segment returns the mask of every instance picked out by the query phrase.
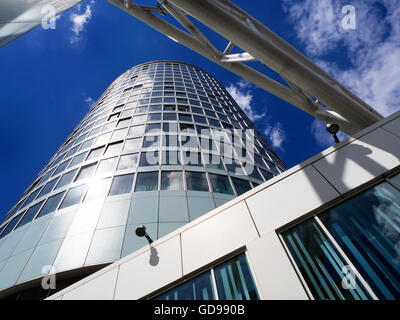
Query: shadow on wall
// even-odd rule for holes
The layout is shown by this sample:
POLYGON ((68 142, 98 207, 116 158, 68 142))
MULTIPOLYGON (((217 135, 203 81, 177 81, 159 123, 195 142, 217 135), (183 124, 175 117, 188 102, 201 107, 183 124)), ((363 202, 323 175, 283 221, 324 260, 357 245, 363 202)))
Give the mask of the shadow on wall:
POLYGON ((149 264, 152 266, 157 266, 159 262, 159 258, 157 249, 155 247, 151 247, 150 254, 149 264))
MULTIPOLYGON (((386 172, 390 169, 370 157, 374 153, 373 149, 359 143, 362 142, 384 152, 400 161, 400 141, 398 137, 382 128, 378 128, 345 146, 333 146, 337 150, 332 153, 312 163, 311 166, 318 171, 321 175, 334 183, 334 187, 341 195, 353 188, 347 184, 346 178, 348 175, 357 174, 357 172, 352 171, 350 164, 352 162, 356 164, 374 177, 382 174, 386 172), (393 145, 389 138, 393 138, 397 143, 393 145)), ((325 198, 318 187, 317 182, 310 176, 308 176, 310 182, 321 200, 325 198)), ((384 160, 389 156, 383 157, 380 158, 384 160)), ((303 171, 307 174, 307 170, 303 171)))

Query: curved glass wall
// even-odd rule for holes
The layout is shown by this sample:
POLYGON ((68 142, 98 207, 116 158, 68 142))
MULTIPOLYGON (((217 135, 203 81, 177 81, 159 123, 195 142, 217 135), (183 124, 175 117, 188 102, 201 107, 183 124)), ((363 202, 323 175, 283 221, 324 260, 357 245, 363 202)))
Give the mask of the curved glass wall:
POLYGON ((139 65, 127 71, 112 83, 26 191, 0 224, 0 290, 42 276, 43 265, 50 265, 58 272, 115 261, 145 245, 145 240, 134 236, 134 229, 144 223, 151 238, 157 239, 285 170, 285 166, 223 86, 209 74, 191 65, 170 61, 158 61, 139 65))

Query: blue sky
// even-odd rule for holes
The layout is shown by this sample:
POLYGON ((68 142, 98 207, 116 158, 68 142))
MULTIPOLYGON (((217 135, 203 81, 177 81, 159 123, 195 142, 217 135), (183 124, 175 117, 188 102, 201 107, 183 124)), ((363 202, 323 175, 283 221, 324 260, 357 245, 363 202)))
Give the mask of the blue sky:
MULTIPOLYGON (((86 0, 80 6, 63 13, 56 22, 56 30, 45 30, 38 28, 0 49, 0 65, 1 111, 0 142, 3 150, 0 165, 1 188, 0 197, 0 218, 9 210, 89 109, 92 102, 96 100, 113 80, 132 66, 152 60, 169 59, 187 62, 199 66, 211 74, 227 87, 271 143, 284 162, 291 167, 305 160, 333 144, 331 137, 327 136, 320 122, 255 86, 243 81, 235 75, 179 44, 171 40, 103 0, 86 0)), ((317 63, 382 113, 388 115, 400 109, 400 11, 393 0, 360 0, 350 1, 357 8, 357 30, 342 31, 340 27, 342 5, 350 3, 340 0, 322 0, 242 1, 232 1, 248 12, 317 63)), ((223 50, 228 42, 202 27, 218 49, 223 50)), ((265 73, 265 67, 255 63, 250 65, 265 73)), ((156 1, 137 1, 149 5, 154 5, 156 1)), ((266 73, 279 80, 271 71, 266 73)))

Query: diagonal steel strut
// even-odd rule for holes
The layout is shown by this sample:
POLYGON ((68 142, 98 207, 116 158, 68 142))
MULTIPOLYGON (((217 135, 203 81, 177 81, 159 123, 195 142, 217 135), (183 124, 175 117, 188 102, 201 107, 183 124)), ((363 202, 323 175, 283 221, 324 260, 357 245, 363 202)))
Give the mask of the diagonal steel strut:
POLYGON ((278 36, 251 16, 228 0, 158 0, 161 7, 175 18, 188 32, 184 31, 152 13, 161 11, 159 7, 147 7, 138 5, 128 0, 107 0, 111 3, 162 33, 249 81, 315 117, 327 123, 337 123, 343 132, 352 135, 381 119, 381 115, 278 36), (227 39, 229 43, 223 52, 216 49, 197 27, 191 21, 187 16, 188 14, 227 39), (287 83, 289 87, 285 86, 243 63, 247 61, 258 61, 278 73, 287 83), (240 47, 244 52, 237 54, 229 54, 233 46, 240 47))

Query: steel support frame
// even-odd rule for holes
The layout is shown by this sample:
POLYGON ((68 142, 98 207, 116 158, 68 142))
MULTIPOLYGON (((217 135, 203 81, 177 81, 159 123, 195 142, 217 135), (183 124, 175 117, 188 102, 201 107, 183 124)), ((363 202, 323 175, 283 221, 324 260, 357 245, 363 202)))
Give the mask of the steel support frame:
POLYGON ((140 6, 128 0, 106 0, 114 5, 174 40, 191 49, 245 79, 253 83, 316 118, 328 123, 337 123, 342 131, 352 136, 359 131, 382 119, 381 115, 295 49, 251 16, 228 0, 159 0, 160 7, 140 6), (223 52, 217 49, 191 21, 188 14, 228 40, 228 44, 223 52), (278 73, 290 87, 285 86, 243 63, 248 61, 258 61, 278 73), (188 31, 186 32, 152 13, 157 12, 162 14, 169 13, 188 31), (229 54, 235 45, 244 51, 238 54, 229 54))

